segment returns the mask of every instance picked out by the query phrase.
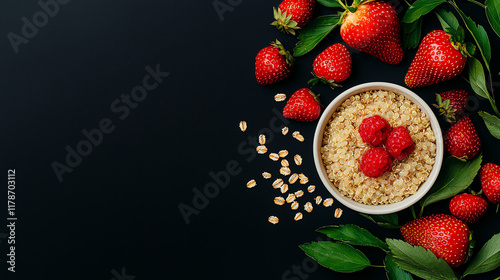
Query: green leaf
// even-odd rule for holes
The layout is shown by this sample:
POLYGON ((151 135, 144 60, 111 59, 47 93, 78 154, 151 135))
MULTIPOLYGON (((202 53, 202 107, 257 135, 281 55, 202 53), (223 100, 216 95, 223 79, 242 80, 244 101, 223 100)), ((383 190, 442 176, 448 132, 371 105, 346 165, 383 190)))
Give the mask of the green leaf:
POLYGON ((481 25, 477 25, 471 18, 466 16, 462 11, 458 9, 458 13, 459 12, 474 40, 479 49, 485 63, 487 69, 489 70, 489 65, 491 57, 491 48, 488 36, 485 30, 481 25))
POLYGON ((383 215, 368 215, 360 213, 362 216, 370 220, 378 225, 382 227, 393 229, 397 229, 401 227, 398 222, 398 215, 395 213, 383 215))
POLYGON ((474 92, 480 96, 489 100, 490 100, 490 96, 486 86, 486 83, 484 69, 481 63, 476 59, 476 58, 472 57, 468 59, 469 78, 469 82, 474 92))
POLYGON ((413 246, 401 240, 391 239, 387 239, 386 241, 393 255, 394 262, 402 269, 419 277, 430 280, 456 280, 457 278, 450 266, 442 259, 436 257, 434 253, 420 246, 413 246))
POLYGON ((406 49, 412 49, 418 47, 419 43, 420 43, 422 22, 423 20, 424 19, 420 18, 419 19, 411 23, 402 23, 403 39, 402 37, 403 48, 406 49))
POLYGON ((413 22, 418 19, 422 16, 428 13, 441 4, 446 2, 446 0, 419 0, 412 4, 414 5, 409 7, 404 16, 402 20, 402 22, 407 23, 409 23, 413 22))
POLYGON ((393 259, 393 256, 390 254, 388 254, 385 259, 384 263, 387 276, 388 280, 413 280, 413 277, 409 274, 401 269, 397 266, 393 259))
POLYGON ((313 20, 301 30, 298 39, 300 40, 296 45, 294 49, 294 56, 297 57, 304 55, 310 51, 333 30, 336 26, 340 24, 340 15, 327 15, 325 16, 319 16, 313 20))
POLYGON ((465 190, 472 182, 477 173, 481 167, 482 155, 480 155, 470 161, 464 162, 452 156, 449 157, 444 160, 439 176, 429 192, 421 201, 422 209, 431 204, 451 197, 465 190))
POLYGON ((453 30, 457 30, 459 26, 459 24, 458 20, 452 12, 449 12, 441 8, 440 8, 436 10, 436 13, 437 17, 441 24, 443 30, 447 29, 448 28, 452 28, 453 30))
POLYGON ((480 250, 471 261, 469 265, 464 273, 464 276, 471 274, 476 274, 488 272, 494 270, 500 266, 500 232, 491 238, 480 250))
POLYGON ((350 224, 345 225, 335 226, 329 226, 323 227, 317 230, 318 232, 322 233, 335 240, 340 241, 354 245, 369 246, 375 247, 379 248, 383 250, 388 250, 387 244, 372 234, 368 231, 356 225, 350 224))
POLYGON ((324 6, 332 8, 343 8, 343 6, 338 2, 340 1, 334 0, 318 0, 318 4, 319 3, 324 6))
POLYGON ((325 241, 318 242, 315 242, 303 244, 299 246, 307 255, 317 261, 321 265, 335 271, 347 273, 361 270, 371 265, 371 264, 367 257, 360 251, 347 244, 341 243, 336 243, 325 241))
POLYGON ((489 22, 492 28, 497 35, 500 36, 500 2, 496 0, 486 0, 485 4, 486 6, 486 14, 489 22))
POLYGON ((483 111, 481 111, 477 114, 482 117, 484 121, 486 126, 490 132, 495 138, 500 139, 500 119, 496 116, 495 116, 483 111))

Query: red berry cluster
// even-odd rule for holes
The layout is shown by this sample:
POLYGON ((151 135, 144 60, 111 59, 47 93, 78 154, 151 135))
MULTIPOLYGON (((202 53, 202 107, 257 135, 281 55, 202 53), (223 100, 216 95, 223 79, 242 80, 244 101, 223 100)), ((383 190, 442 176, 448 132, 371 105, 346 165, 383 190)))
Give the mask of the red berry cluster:
POLYGON ((392 168, 392 159, 400 160, 404 158, 414 151, 415 147, 414 143, 408 131, 404 126, 400 126, 393 128, 385 119, 378 115, 374 115, 363 120, 358 129, 361 137, 364 142, 373 146, 363 154, 360 164, 360 168, 365 176, 375 178, 380 176, 392 168))

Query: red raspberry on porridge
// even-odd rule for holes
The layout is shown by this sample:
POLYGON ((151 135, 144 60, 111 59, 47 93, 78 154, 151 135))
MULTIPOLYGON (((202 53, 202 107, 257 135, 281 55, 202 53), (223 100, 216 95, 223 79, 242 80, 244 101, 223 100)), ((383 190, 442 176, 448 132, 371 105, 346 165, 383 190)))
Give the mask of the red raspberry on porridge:
POLYGON ((391 130, 391 125, 383 118, 378 115, 375 115, 364 119, 360 125, 358 130, 363 141, 372 145, 373 146, 378 146, 384 141, 391 130))

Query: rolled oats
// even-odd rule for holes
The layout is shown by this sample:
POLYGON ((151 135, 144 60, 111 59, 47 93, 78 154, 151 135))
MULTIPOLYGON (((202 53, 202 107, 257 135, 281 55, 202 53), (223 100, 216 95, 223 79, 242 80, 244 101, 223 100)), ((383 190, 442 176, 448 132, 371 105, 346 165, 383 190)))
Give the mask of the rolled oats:
POLYGON ((281 102, 285 100, 286 99, 286 95, 282 93, 279 93, 274 96, 274 100, 277 102, 281 102))
POLYGON ((263 178, 268 179, 269 179, 273 176, 268 172, 263 172, 262 174, 263 178))
POLYGON ((288 184, 284 183, 286 184, 283 184, 280 188, 281 193, 283 193, 283 194, 287 192, 288 192, 288 184))
POLYGON ((299 131, 296 131, 292 133, 293 138, 294 138, 299 141, 302 142, 304 142, 305 139, 304 138, 300 133, 299 131))
POLYGON ((282 186, 284 182, 283 179, 279 178, 277 179, 272 183, 272 187, 276 189, 281 187, 282 186))
POLYGON ((304 210, 309 213, 311 213, 313 211, 313 207, 311 203, 312 202, 307 202, 304 206, 304 210))
POLYGON ((302 197, 304 195, 304 191, 300 190, 299 190, 294 193, 297 198, 302 197))
POLYGON ((314 198, 315 201, 317 205, 320 205, 322 201, 323 200, 321 196, 318 196, 314 198))
POLYGON ((263 145, 266 143, 266 136, 264 134, 260 134, 259 137, 259 142, 262 146, 263 145))
POLYGON ((295 221, 298 221, 302 219, 303 218, 303 214, 300 212, 296 213, 296 214, 294 218, 295 221))
POLYGON ((291 205, 291 209, 293 210, 297 210, 299 206, 299 203, 297 201, 293 201, 291 205))
POLYGON ((342 216, 343 212, 344 211, 340 208, 338 208, 335 210, 334 217, 336 218, 340 218, 342 216))
POLYGON ((285 126, 285 127, 282 128, 282 133, 283 135, 287 135, 289 131, 289 128, 285 126))
POLYGON ((292 203, 294 200, 295 202, 296 196, 292 193, 291 193, 287 196, 286 201, 288 203, 292 203))
POLYGON ((278 161, 279 159, 279 155, 276 153, 270 153, 269 156, 270 159, 274 161, 278 161))
POLYGON ((300 166, 301 165, 303 160, 301 156, 297 154, 294 156, 294 161, 296 165, 300 166))
POLYGON ((282 168, 283 167, 288 167, 289 165, 289 164, 288 160, 284 159, 281 161, 282 168))
POLYGON ((287 156, 288 155, 288 151, 286 150, 280 150, 279 153, 278 153, 281 158, 283 158, 287 156))
POLYGON ((247 188, 252 188, 256 186, 256 181, 253 179, 251 180, 246 184, 247 188))
POLYGON ((291 174, 291 171, 289 167, 281 167, 280 170, 280 174, 285 175, 283 176, 287 176, 291 174))
POLYGON ((310 185, 307 189, 308 192, 311 193, 315 191, 316 187, 315 185, 310 185))
POLYGON ((247 124, 246 121, 240 121, 239 126, 240 130, 243 132, 245 132, 247 128, 247 124))
POLYGON ((279 223, 279 218, 275 216, 270 216, 268 219, 269 222, 273 224, 275 224, 279 223))
POLYGON ((290 184, 294 184, 298 179, 299 175, 298 177, 298 174, 295 173, 293 174, 289 177, 289 180, 288 180, 290 184))
POLYGON ((263 154, 267 153, 268 150, 266 146, 264 145, 260 145, 262 146, 257 146, 256 150, 258 154, 263 154))
POLYGON ((279 196, 274 198, 274 202, 276 205, 280 205, 280 206, 285 204, 285 199, 283 197, 279 196))
POLYGON ((333 198, 328 198, 323 201, 323 205, 326 207, 328 207, 332 206, 334 202, 333 198))

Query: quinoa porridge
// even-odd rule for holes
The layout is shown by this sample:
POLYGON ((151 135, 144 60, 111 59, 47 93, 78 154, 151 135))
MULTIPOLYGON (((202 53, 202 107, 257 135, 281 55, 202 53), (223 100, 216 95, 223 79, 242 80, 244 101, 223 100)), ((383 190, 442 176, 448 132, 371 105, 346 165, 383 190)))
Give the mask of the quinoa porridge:
POLYGON ((436 154, 436 139, 430 123, 429 117, 416 105, 404 96, 383 90, 373 90, 354 95, 343 102, 332 116, 325 128, 321 150, 321 155, 329 180, 337 187, 341 194, 363 204, 374 205, 395 203, 417 192, 420 185, 427 180, 435 162, 436 154), (379 115, 387 120, 392 127, 403 126, 407 128, 415 145, 415 150, 403 160, 393 160, 392 169, 377 178, 366 177, 360 170, 359 165, 362 155, 370 146, 361 139, 358 128, 363 119, 375 115, 379 115))

